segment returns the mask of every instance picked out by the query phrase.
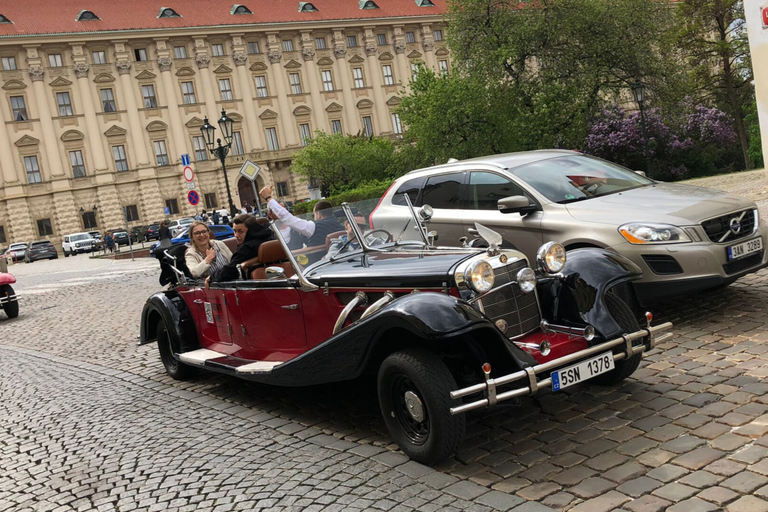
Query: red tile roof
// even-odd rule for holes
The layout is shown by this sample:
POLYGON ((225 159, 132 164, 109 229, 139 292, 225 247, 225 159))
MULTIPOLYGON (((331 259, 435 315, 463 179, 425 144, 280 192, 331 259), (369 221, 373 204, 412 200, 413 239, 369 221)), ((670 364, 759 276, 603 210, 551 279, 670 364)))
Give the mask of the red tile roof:
POLYGON ((315 0, 310 2, 318 8, 317 12, 298 12, 299 0, 244 0, 240 3, 249 8, 253 14, 235 15, 230 14, 235 1, 231 0, 80 0, 76 1, 58 0, 23 0, 0 3, 0 14, 11 20, 12 24, 0 23, 0 38, 53 34, 132 30, 155 30, 212 26, 234 26, 238 25, 356 20, 424 16, 440 16, 446 12, 446 0, 433 0, 434 7, 419 7, 414 0, 374 0, 380 9, 360 10, 358 0, 315 0), (75 21, 82 10, 92 11, 101 20, 75 21), (158 18, 161 7, 174 9, 182 17, 158 18))

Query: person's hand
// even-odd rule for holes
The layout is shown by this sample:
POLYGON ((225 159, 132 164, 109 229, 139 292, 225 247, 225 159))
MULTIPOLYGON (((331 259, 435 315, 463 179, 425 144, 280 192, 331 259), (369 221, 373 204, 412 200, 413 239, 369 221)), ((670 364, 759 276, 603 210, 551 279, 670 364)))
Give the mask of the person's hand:
POLYGON ((273 187, 274 186, 266 186, 260 190, 259 194, 262 198, 266 199, 268 197, 272 195, 273 187))
POLYGON ((216 256, 216 251, 212 248, 209 247, 206 252, 206 255, 205 262, 209 264, 210 265, 215 258, 216 256))
POLYGON ((209 289, 210 285, 210 280, 211 280, 210 276, 205 279, 204 286, 206 290, 209 289))

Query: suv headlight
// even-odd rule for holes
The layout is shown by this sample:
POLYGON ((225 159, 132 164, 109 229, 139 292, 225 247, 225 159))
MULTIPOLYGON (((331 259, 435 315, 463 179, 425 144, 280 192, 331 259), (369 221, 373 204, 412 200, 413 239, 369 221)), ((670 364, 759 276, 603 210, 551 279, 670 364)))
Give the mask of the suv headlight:
POLYGON ((495 278, 492 267, 486 260, 480 260, 471 264, 469 268, 465 272, 465 280, 476 293, 484 293, 492 289, 495 281, 495 278))
POLYGON ((618 229, 621 235, 631 244, 662 244, 690 242, 690 239, 683 229, 676 226, 667 224, 645 223, 629 223, 621 226, 618 229))
POLYGON ((566 263, 566 250, 559 242, 548 242, 541 246, 537 252, 537 262, 539 267, 549 274, 554 274, 562 271, 566 263))

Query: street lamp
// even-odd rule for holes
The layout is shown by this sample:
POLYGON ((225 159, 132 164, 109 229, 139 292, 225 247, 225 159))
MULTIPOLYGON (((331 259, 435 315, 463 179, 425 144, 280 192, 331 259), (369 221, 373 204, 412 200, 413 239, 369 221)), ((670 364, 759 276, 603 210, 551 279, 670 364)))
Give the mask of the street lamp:
POLYGON ((634 98, 638 105, 641 118, 641 126, 643 141, 643 146, 646 163, 646 173, 649 178, 652 178, 651 162, 648 150, 648 141, 644 109, 645 93, 645 85, 638 79, 631 87, 634 98))
POLYGON ((222 138, 215 139, 215 132, 216 128, 210 124, 207 117, 204 118, 204 125, 200 128, 206 144, 209 151, 220 160, 225 180, 229 205, 230 216, 234 216, 236 210, 232 199, 225 162, 226 157, 230 150, 232 143, 234 121, 226 115, 225 110, 222 110, 222 114, 218 122, 224 138, 224 144, 222 144, 222 138), (214 147, 214 138, 216 145, 214 147))

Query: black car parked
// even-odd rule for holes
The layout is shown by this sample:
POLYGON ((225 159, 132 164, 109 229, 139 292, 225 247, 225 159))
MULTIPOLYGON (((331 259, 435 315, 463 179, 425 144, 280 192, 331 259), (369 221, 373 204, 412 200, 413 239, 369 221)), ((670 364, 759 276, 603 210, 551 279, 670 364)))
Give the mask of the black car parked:
POLYGON ((42 240, 40 241, 32 242, 28 247, 24 255, 24 262, 29 263, 42 259, 57 259, 58 257, 57 251, 54 245, 48 240, 42 240))
POLYGON ((129 236, 127 231, 116 231, 112 233, 112 237, 115 244, 115 246, 125 245, 129 245, 129 236))
POLYGON ((145 236, 145 241, 155 240, 159 240, 159 223, 154 223, 147 228, 145 236))
POLYGON ((149 226, 145 225, 136 226, 132 227, 130 232, 131 242, 136 243, 141 242, 146 240, 147 232, 149 226))

